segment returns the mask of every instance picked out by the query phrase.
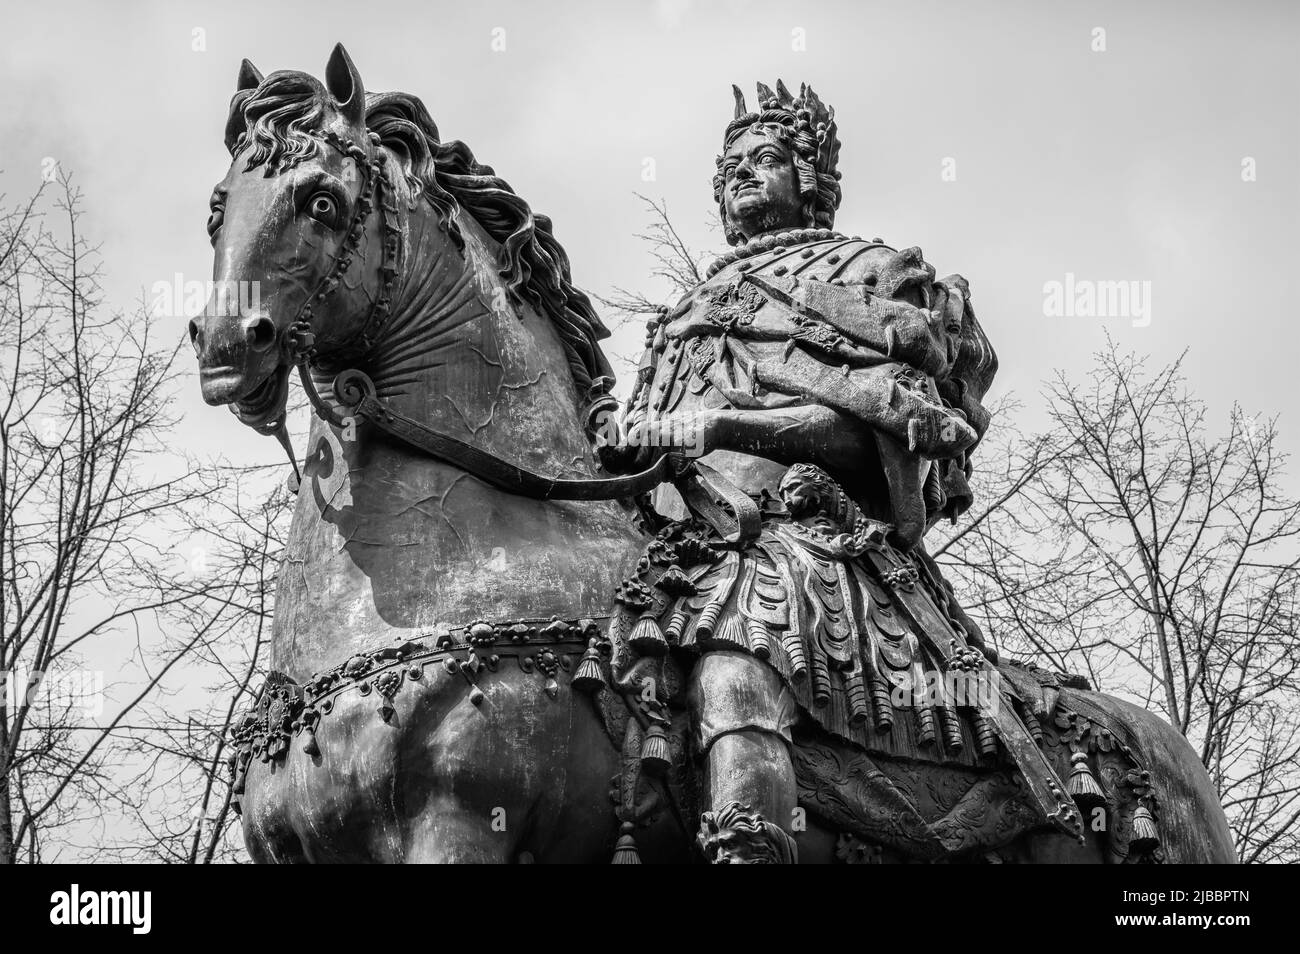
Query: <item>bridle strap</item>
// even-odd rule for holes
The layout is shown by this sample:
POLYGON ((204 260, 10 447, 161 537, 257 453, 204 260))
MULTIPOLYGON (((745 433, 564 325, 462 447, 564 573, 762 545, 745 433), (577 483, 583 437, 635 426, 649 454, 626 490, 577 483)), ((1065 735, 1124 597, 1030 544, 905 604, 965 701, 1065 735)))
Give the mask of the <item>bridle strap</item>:
POLYGON ((682 474, 674 483, 689 509, 712 526, 728 545, 743 547, 758 537, 761 530, 761 510, 750 496, 714 469, 698 461, 693 464, 690 473, 682 474))
MULTIPOLYGON (((344 346, 351 353, 368 351, 375 335, 389 315, 400 253, 400 233, 397 222, 397 209, 391 187, 387 181, 382 154, 373 158, 363 146, 328 131, 319 136, 320 140, 354 162, 363 184, 356 201, 356 209, 334 261, 304 302, 295 318, 285 329, 282 346, 292 362, 301 366, 314 358, 313 307, 333 296, 359 251, 360 240, 372 210, 379 208, 382 227, 382 259, 380 267, 380 287, 364 324, 344 346)), ((371 143, 377 150, 380 144, 378 135, 370 132, 371 143)))
MULTIPOLYGON (((539 475, 394 410, 377 398, 373 382, 361 371, 351 369, 341 372, 333 381, 333 391, 342 408, 342 414, 327 406, 327 420, 341 426, 348 417, 368 421, 396 439, 429 455, 452 465, 498 489, 539 500, 608 500, 637 496, 678 477, 683 467, 676 455, 666 452, 648 468, 635 474, 604 478, 555 478, 539 475)), ((304 373, 304 383, 314 407, 320 412, 323 404, 309 375, 304 373)))

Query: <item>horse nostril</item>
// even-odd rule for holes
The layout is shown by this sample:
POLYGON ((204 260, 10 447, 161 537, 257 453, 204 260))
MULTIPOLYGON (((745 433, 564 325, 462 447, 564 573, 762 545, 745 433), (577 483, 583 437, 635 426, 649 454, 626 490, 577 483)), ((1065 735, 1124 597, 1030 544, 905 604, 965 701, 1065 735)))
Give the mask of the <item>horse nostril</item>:
POLYGON ((188 323, 190 341, 196 352, 200 350, 201 346, 201 333, 197 321, 191 319, 188 323))
POLYGON ((275 342, 275 328, 271 319, 265 316, 260 316, 246 327, 246 335, 249 346, 256 351, 265 351, 275 342))

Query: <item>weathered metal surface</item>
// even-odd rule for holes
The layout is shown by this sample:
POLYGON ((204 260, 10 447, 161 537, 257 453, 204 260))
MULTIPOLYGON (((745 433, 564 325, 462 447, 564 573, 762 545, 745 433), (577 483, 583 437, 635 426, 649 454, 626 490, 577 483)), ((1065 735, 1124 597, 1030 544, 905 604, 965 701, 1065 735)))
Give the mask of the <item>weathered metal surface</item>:
MULTIPOLYGON (((207 401, 231 406, 245 424, 281 437, 290 370, 297 366, 316 410, 280 583, 267 689, 238 728, 235 768, 249 851, 261 861, 572 861, 861 862, 903 860, 1229 861, 1232 852, 1222 811, 1190 747, 1159 719, 1049 673, 997 659, 922 547, 926 527, 969 506, 969 454, 989 422, 981 403, 997 365, 960 275, 939 280, 921 253, 833 232, 840 193, 835 115, 811 90, 760 87, 757 113, 738 94, 714 184, 730 251, 699 286, 652 325, 619 447, 595 452, 610 403, 600 320, 571 280, 551 227, 460 143, 443 141, 420 101, 403 93, 367 94, 354 64, 338 46, 321 82, 302 72, 262 75, 245 62, 225 132, 233 166, 214 194, 215 278, 260 283, 259 309, 229 318, 213 306, 191 326, 207 401), (641 501, 547 500, 549 480, 603 481, 646 465, 673 450, 657 512, 641 501), (901 691, 947 676, 929 696, 901 691)), ((593 484, 569 492, 596 497, 617 485, 593 484)))

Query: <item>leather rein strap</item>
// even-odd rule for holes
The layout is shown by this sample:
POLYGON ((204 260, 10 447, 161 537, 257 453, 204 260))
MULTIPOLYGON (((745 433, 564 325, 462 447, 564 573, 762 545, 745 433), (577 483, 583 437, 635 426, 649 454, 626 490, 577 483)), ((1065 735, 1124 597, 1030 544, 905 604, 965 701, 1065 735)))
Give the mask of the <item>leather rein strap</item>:
POLYGON ((752 498, 722 475, 702 462, 688 460, 674 452, 665 452, 651 466, 635 474, 608 478, 563 479, 545 477, 503 460, 490 453, 397 412, 378 399, 373 382, 364 372, 349 368, 335 377, 332 387, 343 413, 336 411, 320 395, 305 364, 299 366, 303 387, 318 416, 335 426, 346 427, 349 418, 366 420, 400 441, 504 491, 542 500, 606 500, 634 497, 648 492, 664 483, 673 482, 690 510, 711 525, 728 545, 742 547, 758 537, 761 527, 761 512, 752 498))
POLYGON ((758 537, 761 527, 761 512, 752 498, 711 467, 697 461, 692 464, 692 473, 683 474, 674 483, 689 509, 711 525, 718 534, 730 545, 742 547, 758 537))
MULTIPOLYGON (((350 369, 340 373, 334 380, 333 389, 345 415, 366 420, 397 439, 431 456, 451 464, 499 489, 540 500, 605 500, 638 496, 677 478, 680 470, 671 453, 665 453, 650 467, 637 473, 618 477, 574 479, 545 477, 508 462, 488 452, 395 411, 377 398, 373 382, 361 371, 350 369)), ((319 398, 312 383, 307 389, 315 405, 319 398)), ((310 375, 304 374, 304 382, 310 381, 310 375)))

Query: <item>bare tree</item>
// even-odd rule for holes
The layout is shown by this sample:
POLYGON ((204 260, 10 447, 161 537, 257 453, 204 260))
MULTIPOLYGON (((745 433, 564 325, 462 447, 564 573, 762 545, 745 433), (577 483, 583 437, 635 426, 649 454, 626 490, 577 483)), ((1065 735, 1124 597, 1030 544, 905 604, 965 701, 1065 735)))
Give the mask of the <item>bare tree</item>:
POLYGON ((986 509, 936 547, 941 559, 964 583, 958 592, 979 594, 973 608, 1004 649, 1045 655, 1060 667, 1085 671, 1099 689, 1121 692, 1163 715, 1192 742, 1220 792, 1243 861, 1274 861, 1300 858, 1300 645, 1295 592, 1300 561, 1300 503, 1285 489, 1285 463, 1273 421, 1258 421, 1233 408, 1222 437, 1208 434, 1205 406, 1188 392, 1179 361, 1154 371, 1112 343, 1098 354, 1090 383, 1080 385, 1059 374, 1046 393, 1050 431, 1030 442, 1010 432, 981 480, 986 509))
POLYGON ((0 666, 8 690, 0 701, 0 862, 37 861, 60 854, 46 839, 129 800, 107 757, 113 737, 129 729, 132 715, 202 639, 196 632, 158 657, 143 647, 164 616, 187 607, 229 604, 233 593, 224 581, 195 574, 176 558, 175 543, 184 536, 188 516, 215 498, 221 479, 167 445, 174 418, 171 404, 182 334, 160 341, 159 320, 143 306, 132 312, 109 312, 100 299, 98 256, 80 233, 80 194, 67 175, 23 205, 0 212, 0 666), (129 645, 133 634, 139 642, 124 699, 103 712, 108 695, 102 675, 85 667, 86 656, 129 645))
POLYGON ((242 861, 245 856, 237 830, 232 779, 227 767, 231 734, 259 688, 273 612, 275 576, 283 553, 283 534, 293 497, 281 486, 257 504, 244 504, 262 495, 262 473, 251 487, 237 480, 220 503, 203 514, 203 524, 192 529, 206 540, 211 554, 206 571, 235 597, 217 613, 210 604, 189 604, 171 616, 183 632, 203 634, 184 664, 189 678, 205 687, 201 700, 184 707, 162 693, 149 704, 148 726, 123 743, 124 762, 134 767, 124 785, 128 790, 155 794, 132 805, 130 830, 113 845, 115 854, 124 859, 196 864, 242 861))
MULTIPOLYGON (((645 231, 636 235, 648 248, 654 264, 649 277, 660 285, 667 285, 670 294, 680 297, 704 281, 703 258, 688 246, 671 220, 664 200, 655 200, 637 192, 638 197, 646 207, 650 222, 645 231)), ((658 312, 662 307, 662 303, 651 299, 645 292, 616 287, 610 296, 594 296, 604 305, 614 310, 625 320, 658 312)))

